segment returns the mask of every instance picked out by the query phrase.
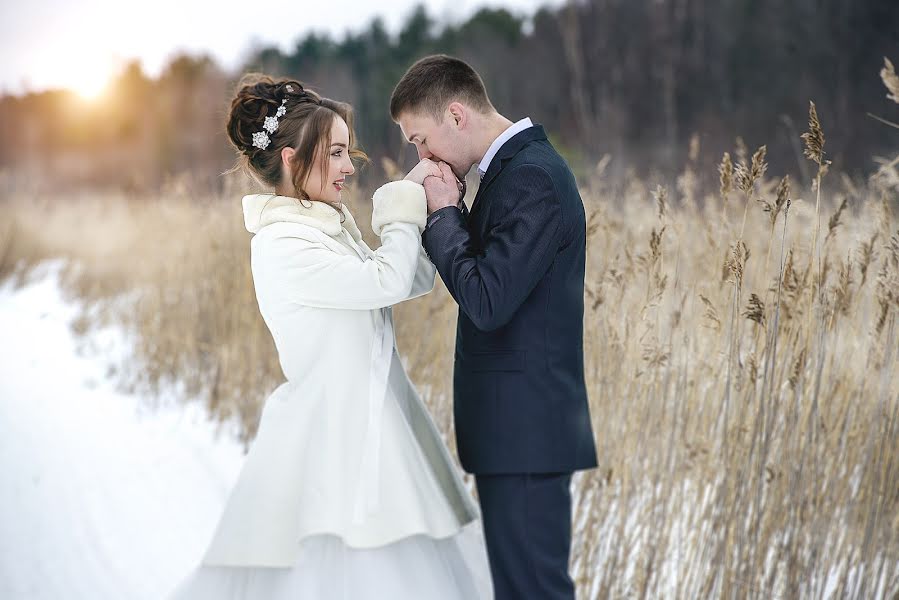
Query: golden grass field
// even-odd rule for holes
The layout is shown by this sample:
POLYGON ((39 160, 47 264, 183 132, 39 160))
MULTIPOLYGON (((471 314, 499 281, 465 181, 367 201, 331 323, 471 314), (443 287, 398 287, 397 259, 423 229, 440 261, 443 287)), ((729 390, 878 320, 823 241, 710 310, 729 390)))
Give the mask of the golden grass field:
MULTIPOLYGON (((612 187, 604 175, 605 160, 581 187, 589 219, 585 318, 586 372, 600 467, 575 478, 575 532, 572 566, 581 598, 899 598, 899 230, 894 212, 899 204, 899 166, 887 163, 866 182, 851 181, 825 162, 812 124, 806 150, 819 174, 815 182, 786 182, 764 160, 764 151, 739 148, 720 165, 698 164, 694 155, 670 190, 632 177, 612 187), (700 174, 720 183, 720 190, 699 190, 700 174)), ((196 190, 182 177, 149 197, 94 193, 6 195, 0 242, 0 277, 27 278, 30 267, 49 257, 69 257, 65 289, 89 308, 74 326, 83 333, 108 322, 122 326, 136 340, 133 359, 115 374, 122 384, 148 396, 172 384, 183 385, 184 398, 205 402, 217 419, 239 421, 245 443, 251 442, 262 401, 282 378, 270 335, 258 313, 249 266, 249 234, 243 229, 240 201, 246 182, 232 179, 222 195, 196 190)), ((452 448, 451 370, 457 309, 440 281, 432 294, 395 307, 399 351, 452 448)), ((375 246, 366 194, 353 193, 348 202, 369 243, 375 246)))

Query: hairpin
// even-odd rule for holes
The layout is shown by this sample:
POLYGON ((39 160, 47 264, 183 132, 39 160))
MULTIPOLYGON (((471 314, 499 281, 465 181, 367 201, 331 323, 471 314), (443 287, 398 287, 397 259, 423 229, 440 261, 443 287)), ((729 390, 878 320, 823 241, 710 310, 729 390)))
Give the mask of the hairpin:
MULTIPOLYGON (((277 110, 275 116, 267 116, 264 120, 263 127, 264 131, 255 132, 252 137, 252 145, 264 150, 270 144, 271 140, 268 134, 273 134, 278 128, 278 119, 286 113, 286 109, 285 105, 288 99, 284 98, 277 110)), ((287 86, 288 91, 292 91, 292 86, 287 86)))

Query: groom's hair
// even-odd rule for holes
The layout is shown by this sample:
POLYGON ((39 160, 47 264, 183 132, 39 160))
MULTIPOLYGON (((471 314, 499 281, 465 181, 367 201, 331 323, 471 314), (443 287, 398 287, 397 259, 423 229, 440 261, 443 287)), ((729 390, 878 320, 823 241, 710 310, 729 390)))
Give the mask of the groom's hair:
POLYGON ((452 101, 459 101, 484 114, 495 110, 488 97, 482 79, 472 67, 460 59, 441 54, 422 58, 412 65, 397 84, 391 96, 390 111, 393 120, 397 121, 402 113, 428 114, 440 122, 444 110, 452 101))

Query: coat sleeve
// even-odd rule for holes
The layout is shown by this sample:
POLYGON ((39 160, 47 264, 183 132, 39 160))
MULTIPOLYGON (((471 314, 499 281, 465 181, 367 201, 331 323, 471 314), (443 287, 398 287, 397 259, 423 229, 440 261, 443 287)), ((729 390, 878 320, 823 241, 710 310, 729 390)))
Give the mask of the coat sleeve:
POLYGON ((260 268, 270 273, 274 279, 270 285, 281 287, 281 292, 294 302, 310 307, 368 310, 390 306, 411 296, 420 260, 421 240, 420 235, 425 223, 427 209, 423 186, 407 181, 387 183, 376 191, 373 197, 372 228, 381 238, 382 244, 374 253, 374 257, 363 260, 357 256, 339 254, 313 236, 282 236, 269 240, 265 260, 269 265, 258 264, 260 268))
MULTIPOLYGON (((420 244, 419 253, 411 290, 409 295, 406 299, 413 299, 427 294, 433 291, 436 281, 436 268, 431 261, 423 247, 420 244)), ((373 252, 364 241, 359 242, 366 248, 369 253, 373 252)))
POLYGON ((431 261, 423 247, 420 244, 417 265, 410 293, 407 299, 411 299, 428 294, 433 290, 436 280, 436 268, 431 261))
POLYGON ((559 249, 563 232, 561 204, 549 174, 538 165, 519 165, 504 175, 505 185, 493 200, 499 203, 497 215, 483 240, 482 250, 478 252, 473 246, 461 212, 451 209, 424 232, 423 243, 453 298, 478 329, 489 332, 506 324, 548 271, 559 249))

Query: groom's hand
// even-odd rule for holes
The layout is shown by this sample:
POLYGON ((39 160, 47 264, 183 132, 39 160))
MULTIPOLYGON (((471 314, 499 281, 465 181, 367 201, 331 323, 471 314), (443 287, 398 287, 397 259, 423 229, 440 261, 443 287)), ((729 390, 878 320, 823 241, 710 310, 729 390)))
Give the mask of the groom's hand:
POLYGON ((426 177, 423 182, 427 198, 428 208, 428 213, 430 214, 442 208, 449 206, 458 206, 460 199, 460 192, 465 189, 456 178, 452 170, 447 163, 441 162, 439 165, 440 176, 431 175, 426 177))
POLYGON ((426 177, 433 176, 442 177, 442 173, 437 163, 429 159, 426 158, 421 160, 419 164, 410 171, 404 179, 407 180, 412 181, 421 185, 426 177))

